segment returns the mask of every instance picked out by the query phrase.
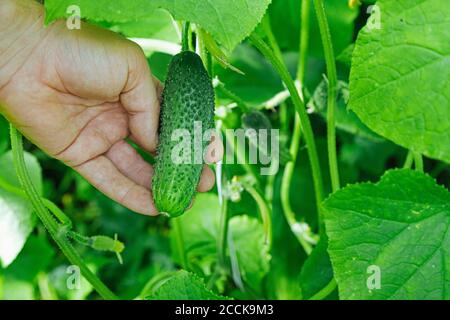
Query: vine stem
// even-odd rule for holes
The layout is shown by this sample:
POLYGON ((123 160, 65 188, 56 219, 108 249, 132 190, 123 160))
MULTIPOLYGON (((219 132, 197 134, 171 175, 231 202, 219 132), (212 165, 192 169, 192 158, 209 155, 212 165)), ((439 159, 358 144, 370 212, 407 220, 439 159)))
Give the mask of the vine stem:
POLYGON ((175 240, 176 246, 180 260, 180 264, 183 269, 187 270, 188 266, 186 254, 184 247, 184 241, 182 232, 182 228, 180 224, 180 218, 174 218, 173 220, 172 218, 172 223, 173 231, 175 235, 175 240))
MULTIPOLYGON (((298 114, 295 114, 294 123, 294 129, 289 150, 293 161, 288 162, 285 167, 282 179, 280 194, 281 202, 284 214, 291 230, 293 230, 297 222, 294 211, 292 209, 290 202, 290 186, 298 154, 300 144, 301 132, 301 122, 298 114)), ((301 9, 301 27, 299 53, 297 72, 297 79, 300 84, 300 92, 302 92, 307 59, 309 36, 309 24, 310 0, 302 0, 301 9)), ((308 255, 311 251, 311 247, 302 237, 298 232, 293 232, 299 242, 308 255)))
POLYGON ((416 170, 420 172, 424 172, 424 169, 423 158, 421 154, 417 152, 413 152, 414 159, 415 169, 416 170))
POLYGON ((327 70, 328 84, 328 93, 327 102, 328 106, 327 111, 327 138, 329 165, 331 178, 332 190, 334 192, 340 189, 340 183, 337 159, 336 136, 335 120, 337 87, 337 74, 334 53, 332 44, 330 31, 327 19, 324 5, 322 0, 314 0, 314 5, 319 26, 324 53, 327 70))
POLYGON ((303 100, 301 98, 293 80, 290 75, 284 62, 275 55, 267 44, 256 34, 251 34, 250 39, 254 46, 267 58, 277 71, 289 91, 296 110, 299 116, 302 126, 307 147, 313 178, 317 208, 319 215, 319 221, 322 221, 322 216, 320 206, 324 196, 322 176, 321 170, 312 128, 309 118, 307 114, 303 100))
POLYGON ((222 195, 221 208, 220 227, 219 231, 218 252, 219 260, 222 267, 226 266, 226 262, 227 242, 229 225, 228 220, 228 201, 227 197, 223 196, 222 195))
POLYGON ((189 22, 185 22, 183 23, 182 42, 182 51, 188 51, 189 49, 190 43, 189 45, 190 33, 190 24, 189 22))
POLYGON ((414 162, 414 156, 413 152, 409 150, 406 157, 403 167, 404 168, 410 169, 412 166, 413 160, 414 162))
POLYGON ((302 0, 301 7, 301 26, 300 35, 299 56, 297 72, 297 79, 303 84, 305 76, 306 71, 307 55, 309 47, 310 18, 310 0, 302 0))
POLYGON ((86 279, 104 299, 114 300, 118 298, 86 265, 67 238, 66 229, 58 223, 47 209, 33 184, 30 177, 25 164, 22 137, 21 133, 18 132, 13 125, 10 125, 10 130, 11 144, 15 168, 17 173, 18 178, 24 190, 35 210, 37 215, 42 222, 49 233, 71 264, 78 266, 82 274, 86 279))
POLYGON ((258 191, 254 187, 249 184, 245 184, 244 187, 249 194, 250 194, 257 204, 261 215, 265 237, 265 244, 267 244, 270 250, 272 241, 272 230, 271 211, 268 205, 264 199, 258 191))

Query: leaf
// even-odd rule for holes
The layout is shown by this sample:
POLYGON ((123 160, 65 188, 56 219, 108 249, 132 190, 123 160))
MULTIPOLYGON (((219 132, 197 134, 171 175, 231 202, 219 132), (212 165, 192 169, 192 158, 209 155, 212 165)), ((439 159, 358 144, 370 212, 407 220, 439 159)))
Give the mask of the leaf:
MULTIPOLYGON (((4 154, 0 156, 0 177, 6 182, 10 185, 21 189, 21 185, 17 176, 16 173, 14 164, 12 151, 9 151, 4 154)), ((25 151, 24 156, 25 164, 30 176, 32 182, 39 194, 42 194, 43 187, 42 176, 42 170, 40 165, 36 157, 30 153, 26 152, 25 151)))
POLYGON ((33 300, 37 298, 34 295, 34 288, 33 284, 23 281, 18 280, 11 278, 1 279, 0 275, 0 283, 3 279, 3 297, 0 290, 0 298, 3 300, 33 300))
POLYGON ((242 216, 236 216, 229 220, 230 233, 234 243, 233 245, 236 249, 237 260, 241 268, 241 275, 245 280, 248 286, 250 286, 254 291, 258 292, 262 291, 263 280, 269 270, 269 263, 270 259, 269 248, 264 242, 265 235, 260 222, 254 218, 244 215, 242 216))
MULTIPOLYGON (((33 213, 32 207, 28 200, 10 192, 0 188, 0 265, 6 267, 12 263, 22 249, 29 235, 35 226, 36 218, 33 213)), ((0 179, 5 183, 17 188, 21 187, 19 182, 15 174, 11 150, 0 157, 0 179)), ((25 161, 31 177, 39 192, 42 192, 42 185, 41 168, 35 157, 28 153, 25 153, 25 161)))
POLYGON ((329 251, 341 299, 450 299, 450 193, 442 187, 438 186, 432 178, 416 171, 404 170, 389 170, 377 184, 367 183, 348 186, 332 195, 324 204, 326 229, 329 240, 329 251), (377 284, 374 270, 380 270, 380 288, 368 286, 377 284))
POLYGON ((32 235, 28 239, 23 249, 14 261, 13 263, 3 270, 0 267, 0 299, 13 300, 27 300, 36 299, 34 292, 34 284, 39 273, 46 270, 50 263, 55 251, 48 242, 45 237, 39 237, 32 235))
POLYGON ((229 69, 215 68, 215 72, 219 78, 225 85, 227 89, 235 94, 245 101, 249 106, 254 108, 258 107, 278 93, 284 90, 283 85, 279 76, 271 66, 257 50, 246 44, 242 44, 235 49, 229 60, 230 63, 244 73, 244 75, 239 74, 229 69))
POLYGON ((134 20, 122 23, 117 23, 110 27, 111 30, 121 33, 128 37, 139 38, 147 38, 163 40, 178 43, 180 42, 180 37, 176 28, 175 27, 175 23, 169 13, 165 10, 159 9, 155 9, 146 17, 138 20, 134 20))
POLYGON ((178 20, 186 20, 198 24, 214 37, 226 50, 231 51, 253 31, 262 18, 271 0, 260 0, 256 1, 246 0, 205 0, 201 1, 195 0, 136 0, 132 1, 126 0, 99 0, 95 1, 87 0, 46 0, 45 4, 47 12, 46 22, 51 22, 59 18, 67 17, 67 8, 72 5, 80 6, 81 16, 96 21, 119 22, 130 22, 150 16, 155 8, 162 8, 167 10, 178 20))
POLYGON ((164 82, 166 78, 167 74, 168 68, 172 59, 172 56, 168 54, 158 52, 154 52, 148 59, 148 62, 151 68, 152 72, 153 75, 162 82, 164 82))
POLYGON ((0 188, 0 261, 2 266, 6 267, 12 263, 21 250, 28 236, 33 229, 36 221, 30 205, 22 198, 6 191, 0 188))
POLYGON ((260 0, 256 1, 248 0, 205 0, 201 1, 195 0, 152 0, 156 5, 168 10, 178 20, 186 20, 198 24, 202 27, 210 34, 226 49, 231 52, 234 48, 252 32, 261 20, 271 0, 260 0))
POLYGON ((39 272, 47 270, 46 269, 50 264, 55 252, 54 248, 49 243, 45 237, 38 237, 31 235, 28 239, 23 249, 12 264, 4 271, 5 276, 8 277, 27 282, 32 282, 38 274, 39 272))
POLYGON ((46 16, 46 23, 49 23, 60 18, 66 17, 72 14, 71 12, 67 13, 70 6, 78 6, 82 17, 85 18, 96 21, 123 22, 135 21, 147 17, 152 14, 155 8, 153 0, 135 0, 131 1, 127 0, 116 0, 112 1, 108 0, 98 0, 94 1, 90 0, 45 0, 46 16))
MULTIPOLYGON (((338 81, 337 90, 338 93, 337 98, 337 104, 335 116, 336 127, 351 134, 358 135, 370 139, 378 141, 384 140, 363 124, 353 111, 347 109, 347 104, 349 95, 348 84, 343 81, 338 81)), ((313 95, 308 103, 308 107, 312 109, 326 119, 327 115, 327 111, 328 83, 326 79, 323 79, 314 92, 313 95)))
MULTIPOLYGON (((217 262, 217 246, 219 234, 220 210, 217 195, 211 194, 198 194, 192 208, 182 216, 178 218, 182 231, 184 248, 190 269, 198 273, 202 273, 209 276, 212 272, 212 268, 217 262)), ((264 234, 262 224, 254 218, 246 216, 235 216, 229 220, 229 230, 232 242, 235 249, 241 275, 246 285, 255 290, 262 290, 262 279, 268 270, 268 264, 270 260, 270 256, 267 251, 267 246, 264 245, 264 234)), ((176 262, 180 260, 177 253, 175 240, 172 233, 171 239, 176 262)))
POLYGON ((336 61, 339 62, 348 67, 351 67, 351 62, 355 44, 353 43, 348 46, 342 51, 339 54, 336 58, 336 61))
MULTIPOLYGON (((219 233, 219 225, 220 209, 217 196, 210 194, 199 194, 196 197, 193 207, 189 210, 181 217, 177 218, 181 226, 183 239, 183 245, 188 261, 190 268, 198 273, 202 272, 206 274, 210 274, 217 255, 217 243, 216 239, 219 233)), ((175 237, 171 234, 171 238, 175 261, 179 262, 180 260, 175 242, 175 237)))
POLYGON ((225 300, 228 298, 218 295, 206 288, 204 281, 196 275, 183 270, 181 270, 157 287, 148 298, 152 300, 225 300))
MULTIPOLYGON (((429 157, 450 162, 450 21, 450 8, 446 0, 403 0, 395 1, 381 0, 377 2, 381 16, 381 29, 373 28, 374 23, 369 23, 359 34, 353 55, 350 79, 350 99, 349 106, 367 126, 377 133, 404 147, 423 154, 429 157)), ((374 13, 373 18, 378 16, 374 13)))
POLYGON ((300 275, 300 283, 302 290, 303 299, 309 299, 327 285, 333 278, 333 271, 329 255, 327 251, 327 238, 323 236, 319 242, 303 265, 300 275))
POLYGON ((232 65, 228 62, 227 56, 212 37, 211 35, 201 28, 197 31, 197 35, 203 43, 206 49, 217 62, 224 68, 238 73, 243 75, 243 72, 232 65))

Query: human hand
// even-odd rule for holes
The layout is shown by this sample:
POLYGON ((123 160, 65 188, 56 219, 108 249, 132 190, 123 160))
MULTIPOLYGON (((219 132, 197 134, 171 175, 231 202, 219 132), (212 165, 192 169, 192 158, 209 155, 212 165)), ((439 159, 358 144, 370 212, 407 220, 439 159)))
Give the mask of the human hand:
MULTIPOLYGON (((13 57, 6 68, 15 70, 0 88, 0 111, 31 141, 51 156, 60 160, 77 171, 93 185, 111 198, 134 211, 150 215, 157 214, 150 191, 152 168, 125 139, 129 138, 148 152, 155 152, 157 144, 157 134, 159 115, 159 96, 162 89, 160 83, 152 77, 144 55, 138 46, 114 33, 86 24, 79 30, 69 30, 60 22, 35 33, 40 37, 22 64, 15 66, 13 57)), ((214 173, 209 167, 205 166, 198 188, 199 192, 208 190, 214 185, 214 173)), ((215 152, 207 161, 216 162, 221 156, 221 152, 215 152)), ((217 144, 209 147, 216 148, 217 144)))

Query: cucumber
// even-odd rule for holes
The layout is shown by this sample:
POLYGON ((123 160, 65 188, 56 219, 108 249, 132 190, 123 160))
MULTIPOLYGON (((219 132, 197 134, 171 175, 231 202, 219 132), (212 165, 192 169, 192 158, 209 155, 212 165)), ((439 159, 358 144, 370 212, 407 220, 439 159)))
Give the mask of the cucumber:
POLYGON ((159 134, 159 142, 156 159, 154 175, 152 181, 152 192, 155 205, 160 213, 173 217, 181 215, 189 206, 195 193, 200 177, 204 163, 203 156, 209 142, 202 139, 204 132, 214 127, 214 109, 215 105, 214 92, 210 78, 199 56, 192 51, 183 51, 173 57, 169 67, 162 98, 159 134), (172 153, 175 148, 180 145, 180 140, 172 140, 172 135, 176 129, 186 129, 190 134, 190 161, 179 163, 172 161, 172 153), (198 159, 198 149, 194 151, 194 125, 197 120, 202 124, 201 161, 193 161, 198 159))

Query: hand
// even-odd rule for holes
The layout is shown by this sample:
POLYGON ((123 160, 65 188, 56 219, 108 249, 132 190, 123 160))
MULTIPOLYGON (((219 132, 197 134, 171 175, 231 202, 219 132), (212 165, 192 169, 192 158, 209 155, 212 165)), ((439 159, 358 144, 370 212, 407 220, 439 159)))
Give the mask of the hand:
MULTIPOLYGON (((159 115, 159 96, 162 88, 159 82, 152 77, 145 56, 138 46, 114 33, 86 24, 79 30, 68 30, 63 22, 59 22, 38 33, 40 38, 23 64, 19 66, 0 90, 1 112, 30 140, 51 156, 60 160, 77 171, 93 185, 111 198, 132 210, 144 214, 152 215, 157 214, 150 191, 152 168, 125 139, 129 138, 148 152, 155 152, 157 144, 157 134, 159 115)), ((199 192, 208 190, 214 185, 214 175, 211 169, 205 166, 198 188, 199 192)), ((207 160, 215 163, 221 156, 221 152, 216 152, 216 156, 207 160)))

